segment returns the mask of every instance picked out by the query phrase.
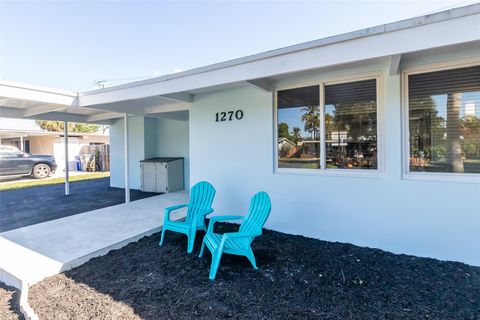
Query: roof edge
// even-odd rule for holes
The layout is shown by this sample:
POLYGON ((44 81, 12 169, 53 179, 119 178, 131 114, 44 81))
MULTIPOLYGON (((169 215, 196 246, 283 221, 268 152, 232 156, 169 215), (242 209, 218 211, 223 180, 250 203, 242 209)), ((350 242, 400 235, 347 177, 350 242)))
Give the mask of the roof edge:
POLYGON ((346 41, 412 28, 464 17, 480 13, 480 3, 460 7, 416 17, 349 32, 288 46, 259 53, 225 61, 195 68, 180 72, 128 83, 103 89, 98 89, 79 93, 79 96, 91 95, 134 87, 142 86, 164 81, 176 79, 234 66, 274 57, 301 51, 329 45, 346 41))
POLYGON ((21 83, 10 81, 0 80, 0 86, 10 87, 20 89, 24 89, 34 91, 51 94, 55 94, 62 95, 74 98, 78 97, 79 93, 77 92, 66 90, 60 89, 56 89, 21 83))

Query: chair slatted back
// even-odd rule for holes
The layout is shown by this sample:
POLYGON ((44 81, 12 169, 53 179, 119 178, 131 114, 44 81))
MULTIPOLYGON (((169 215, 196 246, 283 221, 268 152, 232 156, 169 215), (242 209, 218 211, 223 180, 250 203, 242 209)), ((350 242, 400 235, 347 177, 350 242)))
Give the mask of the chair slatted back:
MULTIPOLYGON (((248 214, 245 218, 239 229, 239 233, 244 232, 252 233, 261 232, 262 229, 270 213, 271 209, 271 202, 269 197, 266 192, 259 192, 253 196, 251 200, 248 214)), ((246 239, 244 244, 249 245, 253 241, 253 237, 250 239, 246 239)))
POLYGON ((193 186, 190 191, 190 200, 188 208, 186 220, 189 221, 197 217, 198 214, 204 212, 204 209, 210 209, 215 196, 216 191, 214 187, 210 183, 205 181, 201 181, 193 186))

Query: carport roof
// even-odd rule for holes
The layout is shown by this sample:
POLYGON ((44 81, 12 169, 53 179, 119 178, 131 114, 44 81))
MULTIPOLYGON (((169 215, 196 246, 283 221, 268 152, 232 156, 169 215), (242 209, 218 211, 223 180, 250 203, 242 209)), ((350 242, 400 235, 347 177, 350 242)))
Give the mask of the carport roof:
POLYGON ((120 118, 124 114, 112 112, 106 112, 102 110, 78 106, 78 93, 62 90, 41 87, 22 84, 6 81, 0 81, 0 117, 67 121, 101 123, 108 123, 108 119, 120 118))
POLYGON ((357 64, 380 59, 388 61, 390 74, 398 74, 402 59, 409 55, 427 50, 446 49, 453 50, 460 45, 480 45, 480 3, 441 12, 334 36, 215 64, 169 75, 130 83, 114 87, 80 93, 29 86, 8 82, 0 82, 0 117, 8 117, 85 122, 108 123, 109 120, 122 117, 124 113, 139 114, 148 114, 188 109, 195 94, 217 90, 224 88, 249 85, 265 91, 272 91, 275 87, 275 82, 282 78, 349 64, 357 64))

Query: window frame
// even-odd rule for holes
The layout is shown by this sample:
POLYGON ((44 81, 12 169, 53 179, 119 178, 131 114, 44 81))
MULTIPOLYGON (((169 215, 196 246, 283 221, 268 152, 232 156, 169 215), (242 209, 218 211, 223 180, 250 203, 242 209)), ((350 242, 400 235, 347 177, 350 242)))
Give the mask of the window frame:
POLYGON ((417 66, 408 67, 402 70, 401 75, 401 99, 402 145, 402 180, 432 181, 454 182, 473 183, 480 183, 480 174, 471 173, 435 172, 416 172, 410 171, 410 162, 409 117, 409 103, 408 80, 409 76, 411 75, 463 68, 476 66, 480 66, 480 58, 474 58, 470 59, 466 59, 443 62, 417 66))
POLYGON ((282 174, 309 175, 351 177, 380 178, 384 177, 384 141, 385 137, 384 124, 384 76, 383 72, 371 72, 367 73, 315 80, 295 82, 291 84, 276 87, 273 91, 273 147, 273 170, 275 174, 282 174), (377 169, 340 169, 326 168, 325 125, 325 86, 374 79, 376 80, 376 96, 377 108, 376 112, 377 120, 377 169), (277 101, 278 91, 298 88, 319 85, 320 117, 320 169, 291 168, 278 168, 278 105, 277 101))

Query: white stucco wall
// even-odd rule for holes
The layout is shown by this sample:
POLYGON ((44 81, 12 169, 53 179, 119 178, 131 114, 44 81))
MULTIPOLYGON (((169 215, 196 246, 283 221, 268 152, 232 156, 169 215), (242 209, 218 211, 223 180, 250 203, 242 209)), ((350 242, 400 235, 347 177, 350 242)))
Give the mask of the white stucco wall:
MULTIPOLYGON (((273 209, 266 226, 275 230, 333 241, 347 242, 363 246, 379 248, 393 252, 460 261, 480 266, 480 207, 479 203, 480 189, 479 184, 417 181, 402 180, 401 165, 400 76, 389 76, 385 71, 383 92, 385 99, 384 121, 385 125, 385 171, 383 177, 367 178, 274 173, 273 113, 272 94, 248 87, 221 91, 216 93, 196 95, 190 114, 190 127, 191 185, 201 180, 208 180, 217 188, 217 194, 214 204, 215 214, 245 214, 251 197, 256 191, 266 190, 272 198, 273 209), (215 123, 215 112, 241 109, 245 112, 243 120, 215 123)), ((345 70, 339 73, 355 73, 355 70, 345 70)), ((386 65, 378 71, 387 70, 386 65)))
MULTIPOLYGON (((272 94, 248 86, 195 95, 189 118, 189 129, 183 128, 186 123, 170 120, 159 120, 146 130, 140 118, 130 120, 131 187, 139 187, 138 161, 145 155, 145 145, 156 145, 157 156, 186 156, 188 148, 171 137, 181 137, 184 142, 189 135, 189 150, 190 186, 201 180, 208 180, 218 189, 214 205, 216 214, 246 214, 251 196, 259 190, 267 191, 272 199, 273 209, 266 226, 271 229, 333 241, 347 242, 363 246, 379 248, 393 252, 460 261, 480 266, 480 183, 418 181, 402 179, 401 83, 399 75, 389 76, 388 58, 382 62, 362 63, 359 67, 346 69, 332 68, 317 74, 310 74, 301 78, 286 78, 280 82, 279 86, 307 83, 312 80, 330 79, 342 76, 375 72, 381 74, 384 130, 378 132, 384 136, 384 172, 380 177, 348 177, 274 173, 274 158, 276 146, 273 140, 273 107, 272 94), (238 109, 244 110, 244 117, 241 121, 215 122, 215 113, 238 109), (156 130, 156 142, 143 139, 156 130)), ((123 124, 121 120, 111 127, 112 159, 112 186, 123 186, 123 124)), ((414 57, 403 61, 404 65, 419 65, 450 60, 454 58, 478 56, 478 51, 469 51, 414 57)))
POLYGON ((167 119, 158 119, 157 144, 156 152, 158 157, 184 157, 184 187, 189 190, 190 168, 189 141, 189 125, 188 121, 182 121, 167 119))
MULTIPOLYGON (((130 188, 135 189, 140 189, 141 187, 140 172, 139 161, 145 158, 145 120, 143 116, 129 117, 129 174, 130 188)), ((112 187, 124 188, 124 123, 124 119, 120 119, 110 126, 110 170, 111 174, 110 183, 112 187)))

